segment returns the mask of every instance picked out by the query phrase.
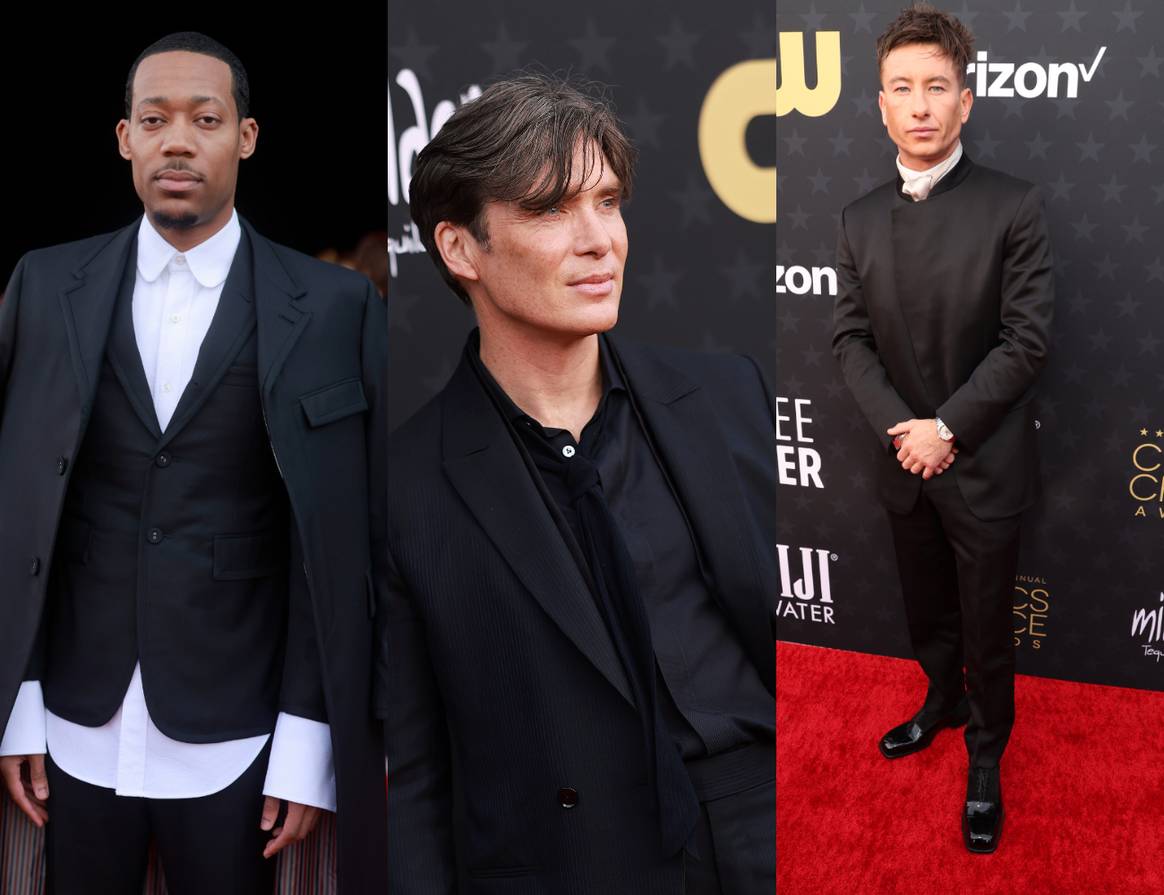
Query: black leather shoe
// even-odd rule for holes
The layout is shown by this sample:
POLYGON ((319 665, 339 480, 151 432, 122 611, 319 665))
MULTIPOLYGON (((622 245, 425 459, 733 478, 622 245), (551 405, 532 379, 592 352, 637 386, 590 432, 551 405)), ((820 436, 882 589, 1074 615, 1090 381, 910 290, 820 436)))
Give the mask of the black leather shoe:
POLYGON ((920 711, 908 721, 891 729, 879 740, 879 749, 885 757, 891 759, 905 756, 920 751, 929 745, 938 731, 947 727, 958 727, 966 724, 970 715, 968 703, 964 697, 948 714, 937 716, 928 716, 924 710, 920 711))
POLYGON ((998 847, 1004 814, 998 768, 979 768, 971 767, 969 772, 966 802, 962 822, 964 844, 969 851, 975 853, 993 853, 998 847))

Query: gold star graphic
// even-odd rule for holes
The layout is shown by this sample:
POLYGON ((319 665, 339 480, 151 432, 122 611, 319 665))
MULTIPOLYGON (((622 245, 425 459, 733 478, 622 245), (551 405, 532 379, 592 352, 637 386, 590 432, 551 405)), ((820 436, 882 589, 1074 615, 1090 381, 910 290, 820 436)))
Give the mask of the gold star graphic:
POLYGON ((1155 434, 1157 438, 1164 437, 1164 429, 1157 429, 1155 433, 1155 434))
POLYGON ((1147 436, 1149 431, 1145 428, 1141 428, 1139 434, 1142 436, 1147 436))

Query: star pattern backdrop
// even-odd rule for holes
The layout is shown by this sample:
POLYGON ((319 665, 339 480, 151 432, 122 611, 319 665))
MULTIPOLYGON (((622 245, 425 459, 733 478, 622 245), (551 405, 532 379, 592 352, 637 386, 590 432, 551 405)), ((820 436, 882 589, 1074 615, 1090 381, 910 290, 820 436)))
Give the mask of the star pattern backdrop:
MULTIPOLYGON (((1018 671, 1060 678, 1164 690, 1164 367, 1160 348, 1164 343, 1164 74, 1164 7, 1140 1, 1024 0, 947 5, 976 35, 975 69, 967 77, 976 98, 961 140, 971 159, 1041 185, 1055 255, 1056 301, 1050 362, 1042 377, 1038 407, 1043 497, 1025 519, 1014 610, 1018 671)), ((873 488, 874 436, 845 387, 831 350, 837 224, 842 207, 896 174, 893 147, 880 120, 874 43, 905 0, 866 0, 855 5, 791 0, 778 6, 777 103, 777 399, 782 416, 779 556, 782 578, 777 635, 782 639, 898 656, 910 655, 890 532, 873 488)))
MULTIPOLYGON (((740 0, 718 3, 598 0, 575 9, 528 0, 492 0, 448 6, 390 1, 388 5, 389 116, 388 154, 390 422, 395 427, 444 386, 458 360, 474 318, 440 279, 410 225, 406 191, 415 155, 455 108, 492 81, 518 69, 535 68, 602 82, 640 154, 633 200, 623 209, 630 237, 618 332, 640 340, 715 351, 744 352, 758 359, 769 377, 775 376, 775 313, 771 283, 776 227, 739 217, 718 197, 703 167, 697 133, 701 110, 710 87, 723 72, 750 60, 773 60, 776 48, 775 9, 740 0)), ((776 118, 757 117, 745 131, 747 151, 756 166, 773 170, 776 162, 776 118)))

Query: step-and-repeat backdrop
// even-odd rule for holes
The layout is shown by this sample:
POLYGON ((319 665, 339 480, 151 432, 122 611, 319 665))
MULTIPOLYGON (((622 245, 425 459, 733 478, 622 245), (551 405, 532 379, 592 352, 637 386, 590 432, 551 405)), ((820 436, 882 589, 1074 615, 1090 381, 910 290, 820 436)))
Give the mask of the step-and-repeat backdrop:
POLYGON ((629 252, 618 331, 643 340, 695 348, 746 352, 759 360, 771 378, 775 376, 776 309, 772 297, 776 178, 775 59, 777 36, 775 7, 744 0, 710 3, 693 0, 596 0, 573 8, 539 0, 497 0, 449 5, 389 1, 388 174, 390 361, 390 422, 398 425, 445 384, 458 358, 473 316, 440 280, 421 246, 408 215, 409 182, 416 155, 457 106, 476 95, 488 83, 518 69, 533 67, 603 82, 640 154, 634 198, 624 211, 629 233, 629 252))
MULTIPOLYGON (((1056 260, 1056 307, 1051 361, 1042 378, 1039 418, 1044 496, 1025 521, 1020 571, 1014 589, 1014 633, 1020 673, 1164 690, 1164 248, 1164 7, 1144 2, 1103 3, 1098 0, 1010 0, 948 6, 977 36, 975 60, 967 80, 976 97, 962 143, 972 160, 1035 182, 1043 191, 1056 260)), ((836 291, 835 254, 838 214, 846 204, 895 175, 895 153, 879 117, 875 41, 905 0, 864 0, 860 3, 782 1, 778 6, 776 335, 780 424, 779 638, 903 657, 910 654, 890 536, 873 488, 874 436, 848 393, 831 353, 832 307, 836 291)))

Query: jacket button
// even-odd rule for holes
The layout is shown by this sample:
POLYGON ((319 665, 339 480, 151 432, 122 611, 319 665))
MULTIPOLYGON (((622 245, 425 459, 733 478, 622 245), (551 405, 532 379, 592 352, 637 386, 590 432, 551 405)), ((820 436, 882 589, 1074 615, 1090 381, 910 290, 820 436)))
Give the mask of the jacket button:
POLYGON ((41 568, 41 561, 39 557, 34 557, 31 559, 29 571, 31 576, 37 576, 41 568))
POLYGON ((576 789, 569 787, 564 787, 559 790, 558 794, 559 800, 563 808, 568 809, 572 808, 578 803, 578 793, 576 789))
POLYGON ((155 465, 161 468, 166 468, 171 464, 172 460, 171 456, 168 453, 162 452, 155 459, 155 465))
POLYGON ((57 457, 57 469, 58 475, 63 476, 67 470, 68 464, 68 459, 64 456, 57 457))
POLYGON ((148 542, 155 545, 160 543, 164 539, 164 534, 161 529, 156 527, 148 530, 147 537, 148 542))

